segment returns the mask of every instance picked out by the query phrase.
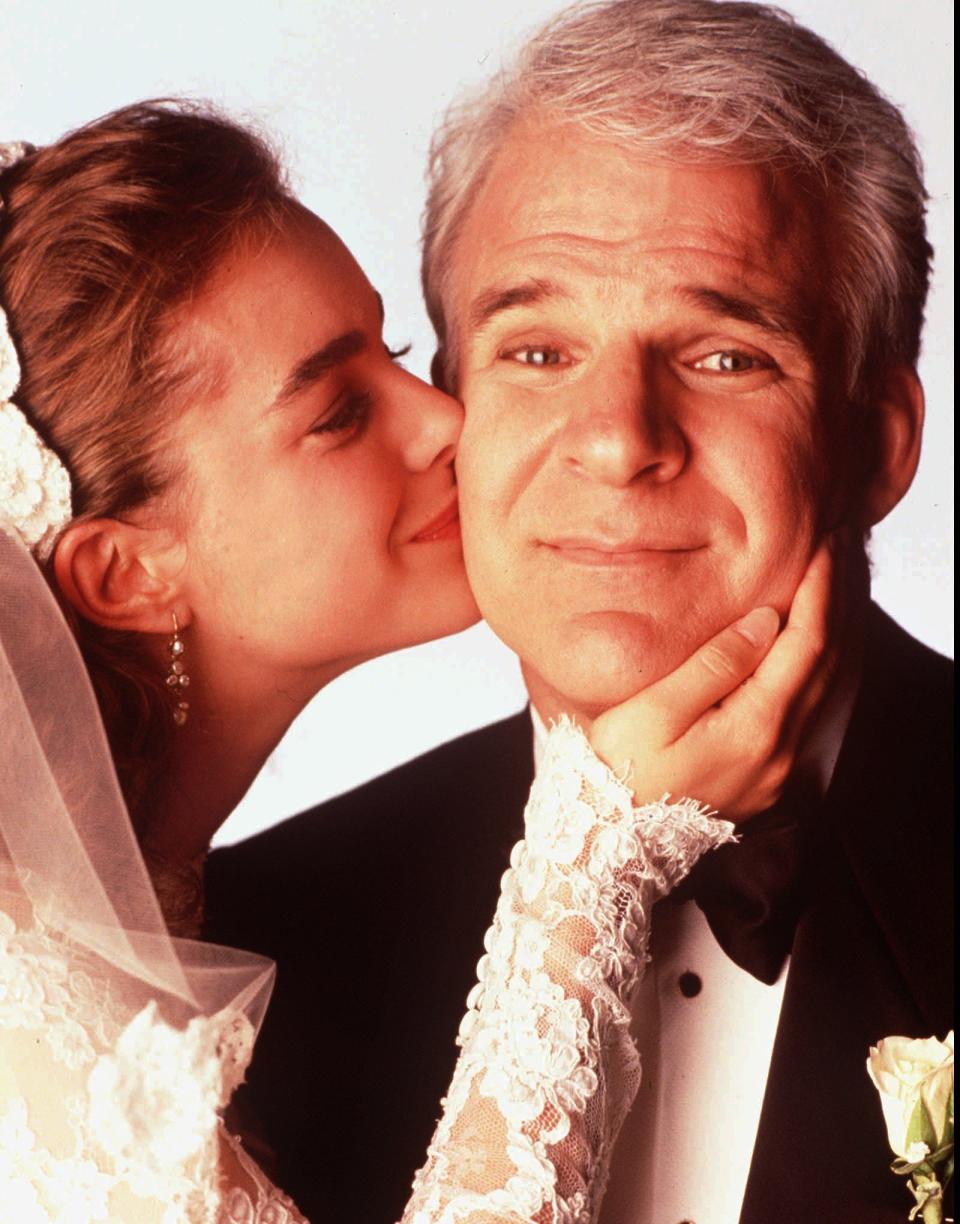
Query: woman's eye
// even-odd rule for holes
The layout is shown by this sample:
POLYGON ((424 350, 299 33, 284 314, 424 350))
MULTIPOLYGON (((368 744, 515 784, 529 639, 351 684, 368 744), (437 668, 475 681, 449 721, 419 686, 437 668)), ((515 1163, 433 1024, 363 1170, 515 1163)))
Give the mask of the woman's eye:
POLYGON ((365 426, 369 418, 372 405, 372 397, 368 392, 349 396, 330 413, 314 424, 309 431, 312 434, 335 434, 365 426))
POLYGON ((693 368, 727 374, 736 374, 752 372, 758 369, 770 369, 770 363, 752 354, 739 350, 720 350, 693 362, 693 368))
POLYGON ((502 354, 505 359, 524 365, 538 367, 559 366, 563 361, 563 357, 558 349, 544 345, 527 345, 502 354))

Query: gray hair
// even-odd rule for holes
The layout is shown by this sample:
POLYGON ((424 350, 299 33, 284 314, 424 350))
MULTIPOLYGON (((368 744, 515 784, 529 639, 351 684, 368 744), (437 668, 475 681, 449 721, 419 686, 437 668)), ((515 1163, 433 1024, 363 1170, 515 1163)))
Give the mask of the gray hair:
POLYGON ((916 364, 932 253, 925 234, 925 195, 920 158, 911 133, 898 109, 819 37, 778 9, 753 3, 706 0, 609 0, 565 9, 524 45, 517 59, 477 95, 451 107, 431 147, 423 237, 422 279, 428 309, 449 367, 455 360, 445 312, 450 267, 460 229, 495 156, 516 123, 535 111, 636 150, 641 155, 708 164, 750 163, 801 176, 820 185, 821 204, 828 203, 836 264, 829 291, 842 339, 847 395, 865 407, 878 377, 897 362, 916 364))

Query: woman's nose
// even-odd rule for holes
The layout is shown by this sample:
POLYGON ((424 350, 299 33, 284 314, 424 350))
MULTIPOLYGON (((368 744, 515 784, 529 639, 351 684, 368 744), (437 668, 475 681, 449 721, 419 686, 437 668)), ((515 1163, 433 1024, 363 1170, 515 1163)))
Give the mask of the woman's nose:
POLYGON ((457 400, 405 371, 400 371, 404 381, 401 396, 400 440, 406 466, 412 471, 424 471, 436 465, 452 464, 463 423, 463 408, 457 400))

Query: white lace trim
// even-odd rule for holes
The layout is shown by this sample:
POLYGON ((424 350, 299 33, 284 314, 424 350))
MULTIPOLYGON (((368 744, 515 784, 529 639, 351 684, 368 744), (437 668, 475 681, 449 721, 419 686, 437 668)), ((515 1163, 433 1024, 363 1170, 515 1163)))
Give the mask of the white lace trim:
POLYGON ((223 1130, 222 1135, 224 1143, 228 1145, 248 1185, 241 1186, 235 1182, 224 1189, 222 1201, 217 1219, 217 1224, 306 1224, 293 1202, 265 1180, 261 1170, 247 1154, 236 1137, 223 1130))
POLYGON ((458 1221, 535 1221, 539 1224, 585 1224, 595 1218, 605 1185, 613 1142, 639 1083, 639 1061, 628 1032, 628 1001, 646 963, 652 905, 686 875, 704 851, 732 839, 733 825, 711 818, 704 807, 689 799, 634 807, 632 793, 593 753, 579 729, 566 718, 551 731, 525 816, 525 839, 515 847, 459 1037, 462 1050, 439 1123, 404 1218, 405 1224, 454 1224, 458 1221))

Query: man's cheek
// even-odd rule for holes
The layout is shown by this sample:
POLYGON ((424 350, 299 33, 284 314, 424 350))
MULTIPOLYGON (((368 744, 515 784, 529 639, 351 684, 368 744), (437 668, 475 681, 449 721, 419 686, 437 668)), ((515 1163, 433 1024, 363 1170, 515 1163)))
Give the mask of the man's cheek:
POLYGON ((818 542, 810 507, 797 507, 797 516, 792 526, 786 526, 768 540, 766 547, 752 558, 748 554, 746 570, 747 579, 740 602, 744 612, 763 604, 769 604, 777 608, 781 615, 786 615, 818 542))
POLYGON ((487 483, 474 477, 480 475, 471 466, 466 466, 458 473, 461 526, 464 560, 469 581, 484 614, 488 614, 484 602, 497 580, 497 576, 504 568, 504 532, 498 520, 499 512, 496 499, 487 483))
POLYGON ((468 425, 463 431, 456 468, 459 488, 461 515, 465 533, 470 530, 494 530, 509 517, 517 495, 518 450, 520 443, 514 444, 506 430, 498 432, 488 427, 471 429, 468 425))

